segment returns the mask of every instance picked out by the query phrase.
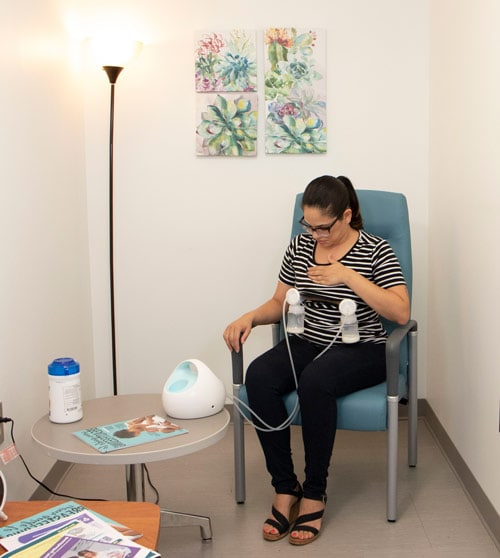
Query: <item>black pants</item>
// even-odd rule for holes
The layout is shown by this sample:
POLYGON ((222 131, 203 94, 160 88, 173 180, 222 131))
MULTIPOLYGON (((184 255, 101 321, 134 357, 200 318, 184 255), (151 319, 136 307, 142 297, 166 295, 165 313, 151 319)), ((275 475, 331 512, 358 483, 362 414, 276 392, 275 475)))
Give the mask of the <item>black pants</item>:
MULTIPOLYGON (((337 421, 337 398, 385 381, 385 345, 372 343, 336 344, 318 359, 313 359, 324 349, 293 335, 290 340, 294 364, 298 380, 298 392, 302 421, 302 433, 305 456, 305 480, 303 484, 304 497, 320 500, 326 493, 327 476, 335 438, 337 421)), ((295 384, 286 343, 283 341, 253 361, 248 368, 245 381, 250 406, 263 421, 272 426, 281 425, 287 417, 287 412, 282 400, 283 395, 295 389, 295 384)), ((264 454, 267 468, 272 478, 272 484, 277 493, 288 494, 296 488, 297 480, 293 464, 290 443, 290 429, 275 432, 257 431, 264 454)))

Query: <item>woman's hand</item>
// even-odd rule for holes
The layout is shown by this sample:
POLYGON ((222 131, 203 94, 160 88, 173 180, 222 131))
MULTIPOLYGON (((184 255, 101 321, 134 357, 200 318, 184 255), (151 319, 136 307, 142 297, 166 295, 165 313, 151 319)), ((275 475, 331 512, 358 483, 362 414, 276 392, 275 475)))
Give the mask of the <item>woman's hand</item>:
POLYGON ((308 269, 308 276, 314 282, 323 285, 328 285, 332 286, 341 284, 345 284, 381 316, 400 325, 404 325, 408 320, 410 316, 410 303, 407 289, 405 285, 400 285, 385 289, 378 286, 370 281, 354 270, 345 266, 339 262, 330 260, 329 265, 319 266, 315 266, 308 269))
POLYGON ((278 322, 281 317, 283 304, 290 286, 278 281, 274 296, 256 309, 244 314, 239 318, 228 325, 223 333, 223 337, 230 351, 234 351, 239 352, 241 346, 246 340, 250 334, 253 327, 260 325, 271 324, 278 322))
POLYGON ((245 314, 227 326, 223 334, 223 337, 229 350, 239 352, 241 344, 244 343, 250 334, 253 326, 253 322, 252 318, 249 314, 245 314))
POLYGON ((323 285, 336 285, 345 283, 345 272, 347 268, 344 265, 337 261, 333 261, 326 265, 316 266, 308 268, 308 277, 314 282, 323 285))

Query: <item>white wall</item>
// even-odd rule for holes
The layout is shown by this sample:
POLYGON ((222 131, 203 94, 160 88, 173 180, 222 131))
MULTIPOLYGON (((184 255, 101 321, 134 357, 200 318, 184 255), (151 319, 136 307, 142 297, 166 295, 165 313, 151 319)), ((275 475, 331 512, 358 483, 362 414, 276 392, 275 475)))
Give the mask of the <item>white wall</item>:
MULTIPOLYGON (((116 289, 119 392, 160 392, 166 378, 180 361, 193 357, 204 361, 230 386, 230 358, 221 339, 225 324, 272 294, 275 286, 279 264, 289 236, 293 198, 312 178, 325 173, 348 175, 358 187, 403 191, 408 196, 413 228, 415 256, 415 315, 425 327, 424 301, 427 297, 428 74, 428 2, 391 0, 320 1, 307 13, 302 1, 292 0, 285 5, 258 0, 251 5, 235 3, 204 3, 188 0, 172 8, 167 2, 129 3, 127 9, 135 8, 133 20, 145 31, 143 53, 121 74, 116 87, 115 169, 116 207, 116 289), (264 113, 261 82, 260 138, 257 158, 204 158, 195 156, 194 31, 202 29, 229 29, 240 26, 258 31, 261 78, 263 65, 261 41, 265 27, 295 25, 327 29, 329 154, 322 156, 268 156, 263 147, 264 113)), ((108 394, 109 362, 106 275, 101 272, 107 267, 105 197, 108 89, 106 76, 99 68, 87 68, 86 143, 93 288, 97 383, 98 394, 108 394)), ((269 331, 255 331, 246 347, 248 358, 269 346, 269 331)), ((421 377, 421 393, 425 393, 425 375, 421 377)), ((426 347, 422 336, 422 355, 426 347)))
MULTIPOLYGON (((498 426, 499 382, 495 341, 498 305, 496 293, 499 198, 498 137, 499 123, 499 6, 496 0, 352 0, 318 1, 305 18, 303 3, 293 0, 284 5, 256 0, 251 7, 221 0, 207 4, 189 0, 175 6, 162 0, 105 2, 94 0, 3 0, 0 22, 2 86, 0 90, 0 147, 2 234, 0 396, 6 414, 15 419, 17 445, 40 478, 53 462, 31 446, 29 432, 32 422, 46 411, 46 366, 53 357, 68 353, 81 361, 85 396, 110 394, 109 323, 107 312, 107 128, 109 84, 101 69, 75 66, 73 30, 105 6, 130 17, 146 44, 140 57, 125 69, 117 85, 116 143, 117 289, 120 392, 157 391, 178 361, 194 356, 202 359, 229 384, 229 359, 220 336, 226 322, 271 293, 282 252, 287 241, 292 198, 312 178, 325 172, 349 175, 358 187, 402 190, 409 198, 414 241, 415 277, 414 314, 420 325, 420 397, 426 397, 495 507, 500 511, 498 426), (258 157, 241 160, 195 158, 194 151, 193 30, 242 26, 262 31, 268 25, 301 25, 305 26, 326 28, 328 41, 329 151, 326 156, 266 157, 260 140, 258 157), (429 81, 432 101, 429 119, 428 100, 429 81), (429 22, 431 42, 429 73, 429 22)), ((7 473, 10 498, 26 498, 34 489, 18 459, 1 469, 7 473)), ((254 332, 246 354, 256 354, 267 344, 267 332, 254 332)))
POLYGON ((431 124, 429 264, 428 338, 429 342, 427 398, 457 448, 496 509, 500 514, 500 480, 499 409, 500 377, 498 369, 497 328, 500 303, 496 295, 500 273, 498 254, 500 199, 499 135, 500 125, 500 38, 498 32, 500 21, 500 4, 495 0, 440 0, 431 3, 431 124))
MULTIPOLYGON (((205 361, 230 386, 230 360, 221 336, 226 323, 273 292, 280 260, 288 239, 293 198, 312 178, 325 173, 349 175, 357 187, 403 191, 408 196, 413 230, 415 270, 414 314, 422 329, 420 395, 425 396, 428 194, 428 57, 429 19, 427 0, 320 0, 306 13, 303 2, 272 3, 256 0, 250 5, 224 1, 205 3, 189 0, 174 6, 168 1, 23 0, 5 5, 0 25, 3 39, 19 45, 1 65, 7 89, 0 88, 7 125, 1 154, 4 238, 16 240, 7 244, 7 262, 22 256, 15 267, 6 266, 11 287, 2 289, 8 310, 2 317, 3 342, 0 392, 7 414, 16 417, 17 441, 41 477, 52 464, 29 444, 29 426, 46 411, 46 364, 64 352, 81 359, 86 396, 111 394, 111 378, 109 345, 107 225, 107 159, 109 84, 103 71, 89 64, 76 69, 70 56, 79 22, 84 26, 104 7, 113 7, 115 19, 129 18, 146 44, 140 56, 124 70, 117 83, 115 144, 116 292, 120 392, 158 392, 177 363, 192 356, 205 361), (193 32, 199 29, 243 27, 259 31, 274 25, 318 27, 327 31, 329 150, 325 156, 265 156, 261 134, 258 157, 239 159, 197 158, 194 154, 193 32), (36 58, 38 38, 59 42, 55 59, 36 58)), ((16 480, 10 495, 21 499, 34 490, 30 482, 21 487, 18 479, 24 478, 18 461, 6 469, 16 480)), ((271 340, 267 330, 255 331, 247 346, 247 357, 261 352, 271 340)), ((264 113, 261 109, 259 130, 263 131, 264 113)))
MULTIPOLYGON (((73 66, 70 43, 61 21, 58 3, 25 1, 2 2, 0 64, 2 83, 0 87, 0 212, 2 270, 0 277, 1 306, 0 321, 0 397, 5 415, 14 419, 14 435, 19 450, 36 476, 43 477, 53 462, 32 447, 29 433, 34 420, 47 412, 47 364, 57 357, 70 355, 81 362, 84 396, 89 397, 95 392, 91 330, 88 246, 84 159, 83 100, 80 72, 73 66)), ((28 498, 36 487, 25 471, 19 458, 6 466, 0 465, 8 480, 10 499, 28 498)), ((6 440, 3 447, 10 443, 10 425, 5 425, 6 440)))

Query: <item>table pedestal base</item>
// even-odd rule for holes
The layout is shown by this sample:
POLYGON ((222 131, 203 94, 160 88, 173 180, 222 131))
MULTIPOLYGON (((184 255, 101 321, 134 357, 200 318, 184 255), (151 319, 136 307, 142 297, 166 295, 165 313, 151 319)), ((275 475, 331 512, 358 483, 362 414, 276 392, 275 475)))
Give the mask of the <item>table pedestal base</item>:
POLYGON ((132 464, 125 466, 126 472, 126 485, 127 501, 145 501, 145 490, 144 477, 143 464, 132 464))
POLYGON ((209 517, 199 515, 195 515, 161 509, 160 512, 160 527, 199 526, 202 540, 203 543, 210 543, 212 540, 212 535, 211 522, 209 517))
MULTIPOLYGON (((212 533, 210 517, 160 509, 160 527, 199 526, 202 540, 203 543, 208 543, 212 541, 212 533)), ((144 464, 132 464, 126 466, 126 475, 127 497, 127 501, 145 501, 144 464)))

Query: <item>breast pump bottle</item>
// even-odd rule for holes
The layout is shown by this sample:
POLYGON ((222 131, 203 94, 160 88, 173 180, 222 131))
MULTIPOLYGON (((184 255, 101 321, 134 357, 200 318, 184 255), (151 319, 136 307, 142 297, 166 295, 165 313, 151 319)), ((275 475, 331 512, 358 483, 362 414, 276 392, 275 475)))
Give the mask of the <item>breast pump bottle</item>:
POLYGON ((287 317, 286 332, 294 334, 299 334, 304 332, 304 321, 305 309, 301 302, 299 290, 292 288, 287 291, 286 297, 286 301, 289 305, 287 317))
POLYGON ((359 342, 360 339, 356 314, 355 314, 357 306, 355 301, 350 299, 343 299, 339 305, 339 309, 341 313, 341 318, 342 340, 345 343, 354 343, 359 342))

